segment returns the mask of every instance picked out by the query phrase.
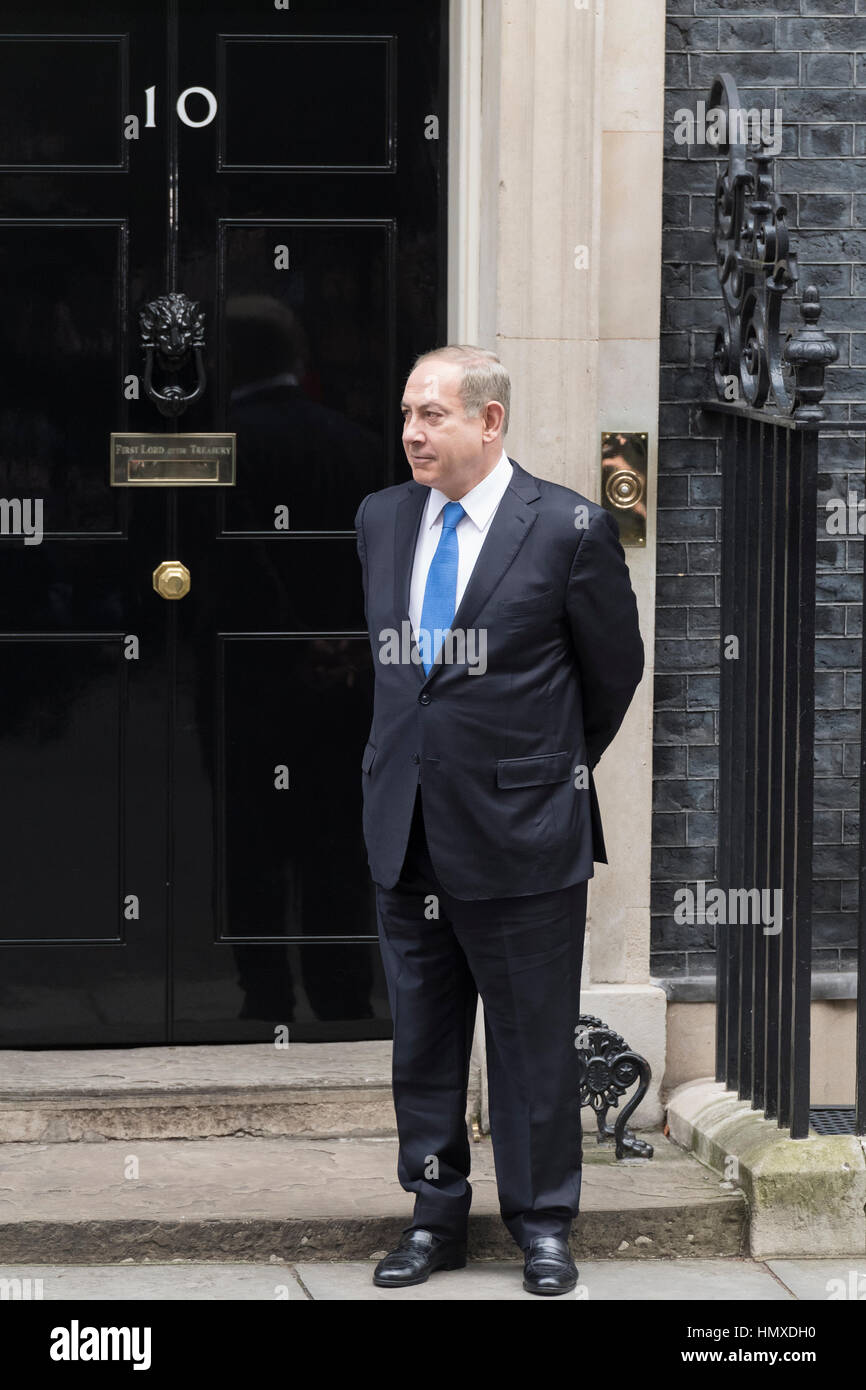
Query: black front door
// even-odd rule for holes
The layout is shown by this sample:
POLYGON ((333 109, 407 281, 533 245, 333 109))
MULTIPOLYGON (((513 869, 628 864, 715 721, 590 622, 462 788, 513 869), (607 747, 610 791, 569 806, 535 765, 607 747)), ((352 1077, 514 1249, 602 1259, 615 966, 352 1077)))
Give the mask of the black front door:
MULTIPOLYGON (((404 477, 398 401, 413 355, 444 338, 447 6, 314 0, 268 3, 91 4, 72 22, 66 5, 42 1, 29 7, 0 4, 0 248, 2 368, 0 402, 0 1018, 3 1046, 159 1043, 388 1036, 391 1027, 375 935, 374 902, 360 830, 360 756, 370 723, 372 679, 352 521, 362 495, 404 477), (109 486, 111 432, 235 432, 236 485, 109 486), (147 394, 139 312, 150 303, 162 346, 185 347, 172 293, 197 303, 203 390, 179 415, 147 394), (165 560, 186 567, 190 591, 176 600, 155 590, 153 574, 165 560)), ((190 393, 198 380, 193 350, 181 359, 154 352, 153 394, 190 393)))

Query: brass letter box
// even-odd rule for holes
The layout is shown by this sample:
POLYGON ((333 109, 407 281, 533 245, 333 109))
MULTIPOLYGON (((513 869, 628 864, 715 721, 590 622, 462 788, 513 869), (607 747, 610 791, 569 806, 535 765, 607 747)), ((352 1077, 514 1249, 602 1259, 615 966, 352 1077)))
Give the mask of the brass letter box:
POLYGON ((110 485, 123 487, 134 486, 231 486, 235 484, 236 435, 232 433, 111 433, 110 485))

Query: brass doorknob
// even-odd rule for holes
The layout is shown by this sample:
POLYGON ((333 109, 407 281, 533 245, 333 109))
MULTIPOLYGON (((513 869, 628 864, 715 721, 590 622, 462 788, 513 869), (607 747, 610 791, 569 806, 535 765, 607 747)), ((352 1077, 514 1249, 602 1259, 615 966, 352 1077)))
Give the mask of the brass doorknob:
POLYGON ((189 593, 191 585, 191 578, 190 573, 184 564, 179 561, 173 560, 162 562, 153 573, 153 587, 163 598, 171 600, 181 599, 189 593))

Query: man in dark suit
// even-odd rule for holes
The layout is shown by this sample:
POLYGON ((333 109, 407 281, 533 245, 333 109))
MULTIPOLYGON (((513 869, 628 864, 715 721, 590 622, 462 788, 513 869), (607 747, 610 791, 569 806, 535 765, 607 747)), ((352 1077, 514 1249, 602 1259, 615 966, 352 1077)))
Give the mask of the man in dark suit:
POLYGON ((524 1288, 541 1295, 568 1292, 578 1279, 567 1241, 579 1203, 582 1161, 577 1029, 588 881, 595 862, 607 862, 592 770, 617 731, 644 671, 636 601, 615 522, 605 510, 577 492, 532 476, 503 451, 510 406, 510 377, 496 355, 476 347, 450 346, 418 358, 405 386, 403 441, 414 479, 365 497, 355 519, 375 673, 374 719, 362 762, 364 836, 377 895, 380 941, 394 1026, 393 1089, 399 1137, 398 1177, 415 1199, 412 1223, 374 1272, 374 1283, 391 1288, 423 1282, 433 1270, 464 1267, 470 1200, 470 1150, 465 1118, 469 1063, 478 993, 484 1006, 492 1138, 501 1216, 524 1255, 524 1288))

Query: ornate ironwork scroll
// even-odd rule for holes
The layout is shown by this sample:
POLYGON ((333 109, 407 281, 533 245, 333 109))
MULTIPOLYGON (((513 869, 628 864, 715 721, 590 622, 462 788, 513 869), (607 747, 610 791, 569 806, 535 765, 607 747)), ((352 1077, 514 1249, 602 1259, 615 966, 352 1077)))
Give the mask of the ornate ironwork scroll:
POLYGON ((156 405, 161 414, 175 419, 202 395, 206 382, 204 359, 204 314, 197 302, 180 293, 169 293, 146 304, 139 314, 140 340, 145 357, 144 384, 145 393, 156 405), (161 391, 153 386, 154 358, 163 372, 176 376, 184 369, 192 353, 194 357, 197 381, 193 390, 187 391, 177 382, 169 383, 161 391))
POLYGON ((760 409, 767 406, 806 422, 823 420, 824 371, 838 356, 836 345, 816 324, 822 308, 816 286, 807 287, 799 304, 804 324, 796 334, 785 335, 781 327, 782 304, 786 291, 798 284, 797 256, 792 247, 786 206, 773 187, 772 156, 762 141, 746 146, 744 118, 734 77, 722 72, 713 81, 707 111, 722 112, 717 151, 728 163, 716 180, 714 235, 719 280, 727 322, 717 330, 712 369, 719 398, 760 409))
POLYGON ((616 1159, 626 1156, 651 1158, 654 1151, 652 1145, 638 1138, 626 1126, 626 1122, 646 1094, 651 1078, 651 1069, 646 1059, 629 1048, 622 1037, 597 1017, 581 1013, 575 1033, 575 1046, 580 1054, 581 1068, 580 1105, 591 1107, 596 1116, 599 1143, 614 1138, 616 1159), (619 1107, 619 1101, 636 1082, 637 1088, 618 1116, 614 1127, 607 1123, 608 1110, 619 1107))

